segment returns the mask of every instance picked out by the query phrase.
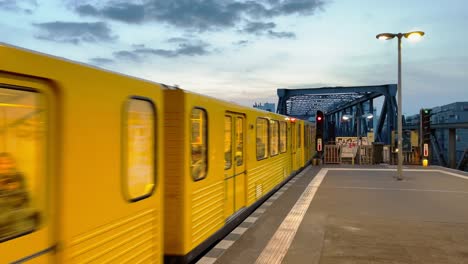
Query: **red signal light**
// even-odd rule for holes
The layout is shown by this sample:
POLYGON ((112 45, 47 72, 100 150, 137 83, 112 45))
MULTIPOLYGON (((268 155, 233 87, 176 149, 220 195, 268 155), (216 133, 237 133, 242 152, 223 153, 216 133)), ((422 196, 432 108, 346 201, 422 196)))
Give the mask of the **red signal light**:
POLYGON ((322 119, 321 115, 320 117, 319 115, 317 118, 318 121, 321 121, 322 119))

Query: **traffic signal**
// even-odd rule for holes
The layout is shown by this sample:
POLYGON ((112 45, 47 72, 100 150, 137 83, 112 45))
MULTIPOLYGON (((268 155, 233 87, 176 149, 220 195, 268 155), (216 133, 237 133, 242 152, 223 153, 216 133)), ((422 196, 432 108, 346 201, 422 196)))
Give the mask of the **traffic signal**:
POLYGON ((323 152, 323 145, 322 147, 323 142, 323 138, 324 124, 325 120, 324 119, 324 115, 322 111, 317 111, 316 116, 316 141, 317 151, 321 152, 322 150, 323 152))
POLYGON ((421 109, 420 114, 420 127, 421 135, 420 133, 421 139, 423 157, 428 157, 429 155, 429 151, 431 132, 430 122, 431 113, 431 109, 421 109))

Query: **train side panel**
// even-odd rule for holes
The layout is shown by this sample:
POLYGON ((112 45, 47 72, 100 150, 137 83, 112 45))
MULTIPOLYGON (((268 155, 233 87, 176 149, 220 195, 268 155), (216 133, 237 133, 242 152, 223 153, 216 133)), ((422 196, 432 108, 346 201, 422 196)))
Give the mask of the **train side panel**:
POLYGON ((201 95, 195 94, 178 89, 165 91, 166 109, 170 110, 166 118, 166 127, 170 126, 175 132, 166 132, 166 151, 168 160, 166 198, 166 253, 168 261, 180 262, 191 260, 193 252, 229 223, 231 219, 260 199, 291 174, 291 160, 288 131, 288 124, 284 116, 248 108, 201 95), (265 133, 260 144, 257 138, 258 119, 263 121, 265 133), (283 123, 282 142, 280 142, 280 123, 283 123), (271 144, 270 133, 274 138, 276 143, 271 144), (257 158, 260 151, 265 158, 257 158), (177 165, 179 169, 168 169, 177 165), (183 140, 179 139, 182 133, 184 135, 183 140), (176 190, 180 195, 174 195, 176 190))
MULTIPOLYGON (((7 120, 14 119, 17 124, 26 123, 33 126, 37 139, 43 135, 43 156, 36 156, 46 168, 34 168, 45 173, 45 181, 37 182, 41 177, 27 169, 28 164, 34 164, 33 160, 18 158, 17 163, 24 173, 30 198, 38 211, 39 226, 30 233, 0 242, 0 262, 20 261, 25 258, 37 263, 74 263, 133 262, 136 258, 155 263, 162 263, 162 230, 163 226, 162 211, 162 197, 164 182, 161 176, 164 166, 161 144, 163 140, 162 129, 163 106, 161 86, 50 57, 6 46, 0 46, 2 61, 0 68, 2 89, 15 93, 30 92, 43 96, 41 108, 36 110, 30 103, 22 103, 21 109, 35 109, 31 114, 15 110, 7 120), (43 243, 36 237, 45 225, 49 227, 47 239, 43 243), (38 111, 44 118, 33 118, 38 111), (44 83, 41 88, 33 83, 44 83)), ((1 107, 18 106, 26 97, 22 95, 13 98, 1 107)), ((8 151, 18 149, 18 145, 1 150, 8 151)))
POLYGON ((248 205, 251 205, 262 197, 290 175, 291 171, 291 148, 289 147, 290 137, 287 130, 289 125, 284 116, 277 115, 272 113, 268 113, 263 111, 251 110, 248 120, 249 127, 249 131, 248 135, 250 144, 248 144, 248 161, 247 186, 248 190, 247 197, 248 205), (284 132, 286 136, 280 144, 285 144, 283 151, 279 150, 272 152, 272 147, 270 135, 270 125, 278 122, 278 126, 285 125, 286 129, 284 132), (261 133, 262 127, 265 122, 268 130, 267 133, 261 133), (261 150, 265 148, 265 153, 261 150))

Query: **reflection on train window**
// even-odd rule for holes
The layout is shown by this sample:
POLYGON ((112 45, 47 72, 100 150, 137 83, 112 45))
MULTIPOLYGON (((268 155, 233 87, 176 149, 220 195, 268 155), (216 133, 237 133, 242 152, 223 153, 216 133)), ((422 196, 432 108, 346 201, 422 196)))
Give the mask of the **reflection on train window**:
POLYGON ((277 155, 279 153, 278 151, 279 139, 278 130, 279 128, 278 121, 272 120, 270 122, 270 155, 273 156, 277 155))
POLYGON ((32 232, 37 229, 40 221, 44 222, 47 219, 42 219, 45 212, 45 173, 47 161, 46 156, 46 109, 44 103, 45 99, 43 94, 30 91, 9 89, 0 87, 0 243, 32 232))
POLYGON ((243 164, 243 118, 237 117, 236 120, 236 162, 237 166, 239 166, 243 164))
POLYGON ((298 149, 301 148, 301 124, 297 124, 297 147, 298 149))
POLYGON ((279 148, 281 153, 282 153, 286 152, 287 148, 286 149, 287 139, 287 127, 286 122, 282 121, 280 123, 280 144, 279 148))
POLYGON ((225 116, 225 131, 224 136, 225 148, 224 152, 225 162, 225 169, 227 169, 231 168, 232 158, 232 143, 231 145, 232 137, 232 117, 230 116, 225 116))
POLYGON ((124 151, 126 170, 126 174, 124 186, 126 190, 126 195, 129 200, 135 201, 148 196, 152 194, 155 184, 155 114, 154 105, 149 101, 141 99, 132 98, 127 101, 126 112, 126 139, 125 141, 126 147, 124 151))
POLYGON ((205 110, 198 108, 194 108, 191 113, 191 173, 194 180, 200 180, 206 178, 207 168, 207 114, 205 110))
POLYGON ((257 160, 259 160, 264 159, 268 157, 268 120, 263 118, 257 118, 256 129, 256 152, 257 160))

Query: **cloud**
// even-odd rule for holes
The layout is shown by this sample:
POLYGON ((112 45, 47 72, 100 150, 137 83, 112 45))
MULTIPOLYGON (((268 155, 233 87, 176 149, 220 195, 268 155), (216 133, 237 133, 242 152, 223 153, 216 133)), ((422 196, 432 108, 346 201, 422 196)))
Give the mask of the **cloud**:
POLYGON ((75 2, 74 9, 79 15, 111 19, 131 24, 149 22, 165 23, 181 29, 194 30, 200 32, 214 30, 234 28, 247 19, 253 20, 269 19, 280 16, 297 15, 307 16, 312 15, 318 10, 323 10, 324 0, 222 0, 144 0, 134 1, 114 0, 102 1, 98 4, 89 0, 86 2, 75 2))
POLYGON ((278 32, 270 30, 269 29, 268 34, 270 37, 279 38, 289 38, 291 39, 296 37, 295 33, 291 32, 278 32))
POLYGON ((3 10, 17 12, 24 12, 28 14, 31 14, 38 6, 38 4, 36 0, 0 0, 0 10, 3 10))
POLYGON ((106 58, 98 57, 94 58, 92 58, 89 60, 90 64, 97 65, 106 65, 114 63, 114 60, 106 58))
POLYGON ((102 22, 86 23, 88 22, 68 22, 54 21, 56 22, 38 23, 32 24, 37 27, 42 31, 36 38, 41 39, 58 42, 62 42, 69 43, 78 44, 81 42, 93 42, 106 41, 106 42, 115 40, 117 37, 112 35, 111 30, 106 23, 102 22))
POLYGON ((98 9, 95 7, 89 4, 82 5, 77 7, 76 11, 81 15, 95 16, 104 17, 128 23, 139 23, 143 22, 145 16, 144 11, 144 5, 133 4, 124 2, 120 3, 117 3, 113 5, 104 6, 102 9, 98 9))
MULTIPOLYGON (((183 56, 198 56, 207 55, 211 53, 209 49, 209 44, 201 41, 191 41, 179 39, 178 43, 175 48, 171 49, 156 49, 147 47, 142 44, 138 44, 132 45, 133 50, 123 50, 113 53, 114 57, 117 59, 134 61, 135 62, 140 62, 149 56, 156 56, 170 58, 178 57, 183 56)), ((173 42, 173 40, 169 39, 168 42, 173 42)))
POLYGON ((263 33, 276 27, 276 24, 272 22, 267 23, 259 22, 249 22, 244 28, 242 31, 243 32, 254 34, 258 35, 263 33))
POLYGON ((190 39, 179 37, 172 37, 174 38, 169 38, 167 41, 167 42, 172 43, 188 42, 189 40, 190 39))
POLYGON ((292 32, 278 32, 273 30, 276 26, 276 24, 272 22, 265 23, 263 22, 250 22, 245 25, 245 26, 243 30, 240 31, 243 32, 258 35, 266 35, 275 38, 295 38, 295 34, 292 32))
POLYGON ((249 44, 249 41, 247 40, 239 40, 241 41, 234 42, 233 45, 240 46, 245 46, 249 44))
POLYGON ((113 53, 113 54, 116 59, 123 60, 127 60, 131 61, 140 62, 141 60, 141 59, 135 52, 122 50, 123 51, 118 51, 113 53))

